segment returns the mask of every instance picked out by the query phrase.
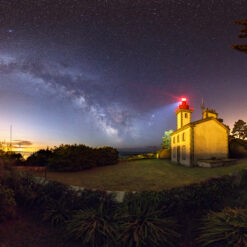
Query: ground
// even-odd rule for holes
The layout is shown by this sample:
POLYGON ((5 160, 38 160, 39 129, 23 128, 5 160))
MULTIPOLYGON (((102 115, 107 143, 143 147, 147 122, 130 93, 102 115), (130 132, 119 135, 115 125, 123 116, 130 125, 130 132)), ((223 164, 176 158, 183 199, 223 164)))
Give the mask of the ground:
POLYGON ((26 212, 18 208, 17 213, 17 218, 3 222, 0 222, 0 247, 79 247, 80 245, 73 242, 66 240, 61 237, 62 232, 46 224, 41 223, 40 220, 33 218, 28 211, 26 212))
POLYGON ((161 190, 193 183, 199 182, 212 177, 216 177, 229 174, 243 169, 247 168, 247 159, 240 160, 234 165, 224 167, 212 168, 198 168, 200 167, 190 168, 179 165, 173 164, 168 160, 146 159, 148 160, 144 160, 125 162, 121 162, 117 165, 94 168, 89 170, 85 170, 80 172, 48 172, 47 177, 48 179, 53 180, 67 184, 79 186, 90 189, 95 189, 117 191, 133 191, 156 190, 161 190))

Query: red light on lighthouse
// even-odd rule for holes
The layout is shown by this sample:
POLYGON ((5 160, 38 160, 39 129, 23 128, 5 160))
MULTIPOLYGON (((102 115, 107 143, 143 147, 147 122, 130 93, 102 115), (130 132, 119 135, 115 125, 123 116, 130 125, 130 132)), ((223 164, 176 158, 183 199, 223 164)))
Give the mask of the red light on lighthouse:
POLYGON ((184 110, 190 110, 188 111, 193 112, 193 108, 189 108, 191 107, 189 106, 187 101, 189 100, 185 97, 181 97, 180 100, 178 107, 175 111, 176 114, 179 110, 183 109, 184 110))

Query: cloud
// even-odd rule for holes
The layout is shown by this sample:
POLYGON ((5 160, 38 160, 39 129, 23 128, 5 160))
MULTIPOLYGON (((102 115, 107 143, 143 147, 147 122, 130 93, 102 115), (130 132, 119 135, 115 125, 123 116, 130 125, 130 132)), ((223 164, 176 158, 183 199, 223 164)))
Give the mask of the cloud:
POLYGON ((15 140, 13 141, 14 143, 12 144, 16 145, 23 146, 31 146, 33 143, 31 141, 23 140, 15 140))

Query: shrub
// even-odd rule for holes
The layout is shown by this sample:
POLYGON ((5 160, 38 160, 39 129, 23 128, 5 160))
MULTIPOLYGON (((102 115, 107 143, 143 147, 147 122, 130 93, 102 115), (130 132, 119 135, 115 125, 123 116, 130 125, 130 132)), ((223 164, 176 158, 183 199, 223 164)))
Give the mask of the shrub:
POLYGON ((215 244, 219 244, 216 246, 243 247, 247 246, 247 209, 235 209, 227 208, 220 212, 210 212, 207 217, 203 219, 203 225, 201 228, 201 232, 200 236, 197 240, 204 246, 215 246, 215 244))
POLYGON ((118 151, 115 149, 110 147, 94 148, 96 149, 83 145, 78 145, 61 145, 53 149, 52 155, 49 161, 48 166, 50 170, 63 171, 77 171, 91 168, 96 166, 111 165, 117 163, 118 159, 118 151))
POLYGON ((113 215, 109 210, 110 209, 105 210, 104 203, 100 203, 102 204, 96 209, 91 208, 77 211, 73 216, 72 219, 67 222, 67 226, 68 236, 74 239, 78 239, 82 241, 83 245, 94 247, 112 246, 116 246, 117 227, 113 215))
POLYGON ((231 158, 240 158, 247 157, 247 142, 243 140, 239 139, 232 139, 231 141, 230 139, 229 146, 229 154, 231 158))
POLYGON ((23 156, 19 153, 16 153, 11 151, 5 152, 1 150, 0 151, 0 162, 4 164, 4 166, 16 166, 23 165, 24 161, 24 160, 23 156))
POLYGON ((59 200, 66 197, 66 195, 70 193, 71 190, 69 186, 58 182, 52 181, 50 181, 42 185, 42 193, 43 193, 55 200, 59 200))
POLYGON ((120 212, 118 217, 120 222, 120 234, 119 241, 123 241, 123 246, 133 246, 137 247, 146 246, 176 246, 175 242, 176 242, 179 235, 176 230, 177 225, 174 220, 170 218, 165 216, 164 211, 158 209, 156 204, 148 203, 146 199, 145 201, 141 200, 129 201, 127 204, 125 201, 125 207, 120 212))
POLYGON ((8 188, 7 188, 0 184, 0 221, 3 221, 14 217, 16 213, 16 203, 14 197, 14 191, 8 188))
POLYGON ((47 202, 44 211, 42 218, 43 221, 47 221, 48 222, 52 225, 54 226, 57 225, 61 225, 65 223, 70 217, 72 213, 69 206, 68 205, 68 201, 60 199, 61 200, 51 200, 47 202))
POLYGON ((96 148, 94 151, 96 160, 96 164, 97 166, 112 165, 117 163, 118 161, 118 151, 116 149, 109 147, 103 147, 99 148, 96 148))
POLYGON ((25 165, 30 166, 48 166, 49 162, 49 160, 52 156, 52 152, 51 150, 47 148, 48 149, 42 149, 36 152, 35 152, 28 157, 25 163, 25 165))
MULTIPOLYGON (((116 204, 114 200, 113 199, 113 195, 111 194, 106 194, 106 192, 100 191, 82 190, 79 195, 75 196, 71 196, 74 197, 70 199, 73 203, 73 210, 78 210, 86 208, 94 208, 94 209, 98 208, 102 201, 103 203, 104 201, 105 207, 107 204, 110 209, 111 207, 111 210, 116 207, 116 204)), ((106 211, 106 206, 105 209, 106 211)))

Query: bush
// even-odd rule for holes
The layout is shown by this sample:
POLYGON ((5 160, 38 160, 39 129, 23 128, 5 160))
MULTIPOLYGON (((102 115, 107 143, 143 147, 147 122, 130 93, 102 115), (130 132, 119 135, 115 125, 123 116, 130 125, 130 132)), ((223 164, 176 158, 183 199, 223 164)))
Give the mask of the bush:
POLYGON ((117 232, 117 227, 116 222, 113 215, 114 215, 109 209, 105 207, 104 203, 101 203, 99 207, 96 209, 91 208, 77 211, 73 216, 72 219, 67 222, 67 226, 68 236, 74 239, 78 239, 82 241, 83 245, 93 247, 116 246, 117 232))
POLYGON ((95 148, 91 148, 87 146, 83 145, 61 145, 61 146, 54 148, 51 158, 50 157, 48 166, 50 170, 61 171, 78 171, 91 168, 96 166, 111 165, 117 163, 118 159, 118 152, 116 149, 109 147, 95 148))
POLYGON ((2 221, 13 218, 15 216, 16 212, 16 203, 14 197, 14 191, 8 188, 7 188, 0 184, 0 221, 2 221))
POLYGON ((11 151, 5 152, 1 150, 0 151, 0 163, 2 163, 5 167, 8 166, 18 166, 23 165, 24 161, 24 159, 23 157, 20 153, 16 153, 11 151))
POLYGON ((133 246, 137 247, 148 246, 175 246, 178 239, 179 235, 176 230, 177 226, 174 220, 164 215, 164 211, 158 209, 156 204, 148 203, 148 200, 144 199, 142 200, 137 200, 125 203, 125 207, 121 210, 118 216, 120 223, 120 234, 119 241, 123 241, 123 246, 133 246))
POLYGON ((50 224, 54 226, 57 225, 62 225, 69 219, 70 219, 72 212, 70 209, 72 207, 68 206, 68 204, 69 202, 65 200, 59 199, 61 200, 51 200, 46 203, 46 204, 42 218, 43 221, 46 221, 50 223, 50 224))
POLYGON ((94 149, 94 156, 96 160, 96 164, 97 166, 112 165, 117 163, 118 161, 118 151, 116 149, 109 147, 100 147, 102 148, 98 148, 94 149))
POLYGON ((232 139, 231 141, 230 139, 229 146, 229 154, 231 158, 240 158, 247 157, 247 142, 241 139, 232 139))
POLYGON ((204 246, 216 246, 214 245, 225 247, 227 246, 232 247, 232 246, 237 247, 243 247, 247 246, 247 209, 235 209, 227 208, 220 212, 210 212, 207 217, 203 219, 203 225, 201 228, 201 232, 200 236, 197 240, 204 246))
POLYGON ((48 149, 42 149, 36 152, 35 152, 28 157, 25 163, 25 165, 30 166, 48 166, 49 162, 49 160, 52 156, 52 152, 51 150, 47 148, 48 149))

